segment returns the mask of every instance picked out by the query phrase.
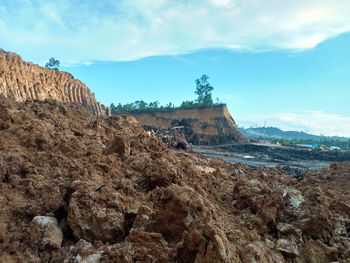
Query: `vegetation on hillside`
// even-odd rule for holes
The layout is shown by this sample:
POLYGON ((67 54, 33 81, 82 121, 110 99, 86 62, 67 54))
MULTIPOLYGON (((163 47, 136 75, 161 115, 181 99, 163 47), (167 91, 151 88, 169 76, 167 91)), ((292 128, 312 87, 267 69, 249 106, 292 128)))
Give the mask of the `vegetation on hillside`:
POLYGON ((58 69, 60 66, 60 61, 55 59, 55 58, 52 57, 45 65, 45 68, 51 69, 58 70, 58 69))
POLYGON ((201 77, 195 80, 196 86, 195 94, 197 95, 197 99, 193 101, 183 101, 180 106, 177 107, 171 102, 165 105, 160 105, 159 101, 156 101, 148 103, 142 100, 135 101, 135 102, 124 104, 118 103, 116 106, 113 102, 110 106, 113 114, 134 113, 145 113, 149 112, 170 111, 177 109, 187 109, 202 108, 210 106, 217 106, 223 104, 217 98, 215 104, 213 101, 212 94, 213 88, 208 81, 209 77, 206 75, 202 75, 201 77))

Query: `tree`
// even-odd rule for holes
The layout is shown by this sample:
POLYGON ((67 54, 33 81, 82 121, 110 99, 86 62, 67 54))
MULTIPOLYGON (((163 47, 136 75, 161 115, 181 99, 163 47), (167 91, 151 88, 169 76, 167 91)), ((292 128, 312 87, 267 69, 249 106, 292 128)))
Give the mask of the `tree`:
POLYGON ((51 69, 58 70, 58 69, 60 66, 60 61, 55 59, 53 57, 51 58, 50 59, 48 63, 46 63, 45 68, 51 69))
POLYGON ((198 104, 207 105, 212 105, 213 103, 212 95, 211 91, 212 92, 214 88, 210 85, 208 81, 209 77, 206 75, 202 75, 201 78, 197 79, 196 80, 196 89, 195 94, 197 94, 198 95, 197 100, 198 104))
POLYGON ((170 103, 166 104, 165 108, 168 109, 174 109, 175 107, 175 105, 173 103, 169 102, 170 103))
POLYGON ((144 110, 148 108, 148 104, 142 100, 138 100, 140 101, 136 101, 132 104, 134 104, 134 109, 136 110, 140 110, 140 111, 144 110))
POLYGON ((217 97, 216 96, 215 103, 216 104, 223 104, 221 100, 217 97))
POLYGON ((149 104, 149 108, 154 109, 160 108, 159 107, 160 104, 159 101, 153 101, 155 102, 150 102, 149 104))
POLYGON ((117 108, 114 103, 111 103, 110 105, 111 111, 112 113, 116 113, 117 112, 117 108))
POLYGON ((181 109, 192 108, 196 105, 195 104, 193 101, 183 101, 180 106, 179 108, 181 109))

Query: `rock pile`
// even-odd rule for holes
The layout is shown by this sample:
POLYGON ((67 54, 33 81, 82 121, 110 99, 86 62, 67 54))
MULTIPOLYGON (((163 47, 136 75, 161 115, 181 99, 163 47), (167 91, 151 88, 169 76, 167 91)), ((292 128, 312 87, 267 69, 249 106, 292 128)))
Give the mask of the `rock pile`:
POLYGON ((102 117, 92 115, 83 107, 50 101, 36 101, 20 103, 0 96, 0 262, 49 262, 54 263, 163 262, 203 263, 228 262, 349 262, 350 256, 350 163, 336 163, 327 169, 315 171, 299 180, 292 177, 281 168, 263 168, 255 169, 239 164, 228 164, 218 160, 201 158, 186 152, 174 154, 158 138, 142 129, 132 117, 122 116, 102 117))

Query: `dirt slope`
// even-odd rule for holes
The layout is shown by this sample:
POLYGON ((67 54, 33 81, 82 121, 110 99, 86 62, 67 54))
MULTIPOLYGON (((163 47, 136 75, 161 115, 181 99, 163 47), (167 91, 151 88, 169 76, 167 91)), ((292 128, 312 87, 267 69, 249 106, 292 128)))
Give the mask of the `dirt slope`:
POLYGON ((228 110, 225 104, 202 108, 188 109, 177 109, 166 112, 140 113, 132 114, 139 122, 143 126, 154 126, 166 129, 176 126, 185 126, 182 130, 186 138, 189 142, 197 145, 220 144, 238 142, 245 142, 247 141, 243 135, 238 131, 237 126, 228 110))
POLYGON ((21 57, 17 54, 0 49, 0 94, 14 99, 18 101, 24 101, 28 99, 37 99, 41 100, 48 99, 52 99, 63 102, 72 102, 80 104, 88 108, 88 110, 94 114, 101 115, 105 114, 105 111, 102 105, 97 102, 94 95, 85 84, 75 78, 70 74, 66 72, 43 68, 37 65, 23 61, 21 57))
POLYGON ((298 181, 280 169, 252 169, 242 165, 230 165, 217 160, 205 159, 185 152, 168 150, 160 140, 140 128, 133 118, 122 116, 104 118, 90 115, 85 108, 75 105, 67 105, 52 101, 19 103, 0 96, 0 262, 78 262, 82 263, 113 262, 182 262, 186 263, 245 262, 349 262, 350 258, 350 195, 350 163, 338 163, 298 181))

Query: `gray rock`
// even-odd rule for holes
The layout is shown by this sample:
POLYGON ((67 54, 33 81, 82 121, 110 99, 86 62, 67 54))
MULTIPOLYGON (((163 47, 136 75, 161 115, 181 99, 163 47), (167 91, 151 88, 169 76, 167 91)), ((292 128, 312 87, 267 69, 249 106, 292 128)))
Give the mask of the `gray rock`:
POLYGON ((58 224, 58 222, 55 217, 39 216, 35 216, 32 221, 31 236, 32 242, 39 245, 39 249, 56 249, 60 248, 63 240, 63 234, 61 229, 58 224))
POLYGON ((302 196, 300 191, 293 189, 286 188, 283 192, 283 197, 284 197, 289 200, 290 205, 294 207, 294 208, 298 208, 304 201, 304 200, 303 196, 302 196))
POLYGON ((276 249, 282 253, 286 256, 291 257, 295 257, 299 255, 299 251, 298 247, 293 241, 286 239, 280 239, 277 241, 276 248, 276 249))

